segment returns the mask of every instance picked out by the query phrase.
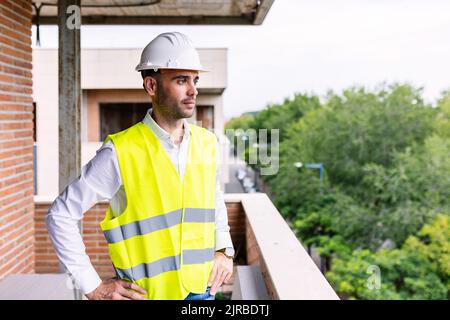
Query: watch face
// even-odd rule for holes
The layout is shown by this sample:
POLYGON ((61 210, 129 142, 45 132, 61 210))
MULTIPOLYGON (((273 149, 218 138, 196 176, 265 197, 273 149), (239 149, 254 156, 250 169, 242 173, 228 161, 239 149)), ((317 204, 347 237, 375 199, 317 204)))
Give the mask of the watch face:
POLYGON ((235 253, 233 248, 227 248, 226 247, 225 252, 226 255, 234 257, 234 253, 235 253))

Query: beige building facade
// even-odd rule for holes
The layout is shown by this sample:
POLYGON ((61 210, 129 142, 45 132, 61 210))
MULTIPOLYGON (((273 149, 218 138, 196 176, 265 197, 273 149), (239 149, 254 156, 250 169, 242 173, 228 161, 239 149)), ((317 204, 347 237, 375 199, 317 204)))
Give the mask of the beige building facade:
MULTIPOLYGON (((151 103, 142 86, 142 77, 134 69, 140 57, 141 49, 81 49, 81 86, 82 90, 81 113, 81 132, 82 148, 81 153, 82 165, 86 164, 100 147, 107 134, 120 131, 142 120, 151 103)), ((33 99, 35 107, 35 155, 35 194, 44 198, 55 198, 58 194, 58 54, 58 49, 33 49, 33 99)), ((221 174, 222 190, 228 181, 228 157, 229 143, 224 134, 223 93, 226 88, 227 76, 227 49, 198 49, 203 66, 210 72, 201 73, 198 88, 199 93, 195 113, 188 121, 202 126, 214 132, 220 142, 222 159, 221 174)))

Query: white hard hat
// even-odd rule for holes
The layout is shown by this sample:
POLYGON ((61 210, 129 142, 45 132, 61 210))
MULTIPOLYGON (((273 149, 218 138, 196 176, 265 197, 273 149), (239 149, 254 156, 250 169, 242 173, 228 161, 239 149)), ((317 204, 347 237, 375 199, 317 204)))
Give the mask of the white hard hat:
POLYGON ((152 69, 176 69, 195 70, 201 72, 206 72, 201 65, 198 53, 190 39, 184 34, 177 32, 170 32, 160 34, 147 45, 142 52, 140 62, 136 67, 136 71, 152 69))

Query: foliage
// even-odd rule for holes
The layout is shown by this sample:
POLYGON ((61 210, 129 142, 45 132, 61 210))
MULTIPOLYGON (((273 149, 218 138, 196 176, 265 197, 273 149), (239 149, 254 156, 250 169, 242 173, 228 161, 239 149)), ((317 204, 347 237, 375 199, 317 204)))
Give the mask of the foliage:
POLYGON ((321 235, 332 236, 339 233, 353 247, 376 249, 389 239, 398 245, 449 204, 450 178, 448 174, 450 166, 450 141, 433 133, 436 110, 424 104, 420 96, 421 90, 405 85, 392 85, 375 93, 367 92, 363 88, 345 90, 342 97, 330 93, 327 101, 322 108, 314 108, 289 128, 287 138, 280 146, 280 169, 278 174, 266 180, 272 190, 275 203, 287 219, 299 218, 298 213, 331 212, 333 233, 325 232, 321 235), (304 168, 299 171, 293 164, 297 162, 323 163, 326 170, 324 181, 318 181, 318 173, 304 168), (319 192, 319 183, 323 192, 319 192))
POLYGON ((282 155, 281 161, 292 163, 296 161, 307 162, 322 162, 326 169, 331 183, 343 186, 350 190, 354 189, 357 194, 358 189, 353 187, 359 183, 364 175, 363 168, 365 164, 373 163, 388 167, 392 164, 395 153, 402 151, 415 142, 419 143, 425 140, 431 130, 434 111, 430 106, 424 104, 420 96, 420 90, 406 85, 394 85, 374 93, 368 92, 363 88, 356 88, 345 90, 342 96, 330 93, 327 101, 322 108, 317 108, 307 114, 291 127, 288 133, 289 138, 285 144, 284 149, 291 152, 282 155))
POLYGON ((374 253, 368 250, 355 250, 350 257, 335 259, 332 270, 325 274, 340 296, 350 299, 450 299, 450 218, 448 214, 439 214, 431 224, 424 225, 417 236, 410 236, 400 249, 384 249, 374 253), (368 271, 369 266, 377 266, 380 271, 380 288, 372 288, 368 286, 371 275, 368 271))
POLYGON ((280 141, 282 141, 286 138, 288 138, 288 130, 291 125, 299 120, 307 113, 320 107, 320 102, 318 96, 296 93, 292 99, 285 99, 284 103, 280 105, 276 104, 271 105, 260 112, 258 114, 254 119, 253 126, 256 130, 261 129, 266 129, 269 131, 272 129, 280 129, 280 141))
POLYGON ((252 115, 244 115, 242 116, 230 119, 225 125, 225 129, 232 129, 234 130, 239 129, 246 130, 253 127, 254 116, 252 115))
MULTIPOLYGON (((299 94, 280 105, 272 105, 256 114, 250 121, 248 117, 236 122, 244 128, 263 129, 280 129, 280 148, 279 169, 276 175, 262 177, 270 189, 273 202, 301 241, 331 262, 331 271, 326 274, 342 297, 353 299, 448 299, 450 265, 448 231, 448 215, 438 213, 450 211, 450 90, 443 92, 435 107, 424 102, 421 89, 407 84, 383 85, 373 91, 360 87, 349 88, 340 95, 330 91, 324 101, 313 95, 299 94), (383 279, 380 290, 372 290, 367 287, 367 268, 379 266, 383 279), (325 169, 323 179, 319 178, 319 171, 299 164, 322 163, 325 169)), ((248 162, 249 156, 258 150, 249 145, 241 156, 248 162)))
POLYGON ((435 124, 435 130, 437 134, 441 136, 446 138, 450 138, 450 90, 442 92, 442 96, 437 103, 437 112, 435 124))

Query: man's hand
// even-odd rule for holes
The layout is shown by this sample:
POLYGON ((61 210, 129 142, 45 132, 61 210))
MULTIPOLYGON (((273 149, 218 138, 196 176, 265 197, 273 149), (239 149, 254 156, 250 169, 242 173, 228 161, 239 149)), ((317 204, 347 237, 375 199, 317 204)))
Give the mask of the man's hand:
POLYGON ((147 294, 147 292, 141 287, 133 283, 118 279, 109 279, 104 281, 93 291, 85 295, 90 300, 147 300, 146 298, 133 291, 131 291, 128 289, 134 290, 142 294, 147 294))
POLYGON ((228 282, 232 275, 233 271, 233 260, 227 257, 223 254, 219 252, 215 252, 214 257, 213 267, 210 278, 208 282, 208 286, 211 286, 210 293, 211 295, 215 295, 217 291, 218 287, 220 287, 224 282, 228 282))

